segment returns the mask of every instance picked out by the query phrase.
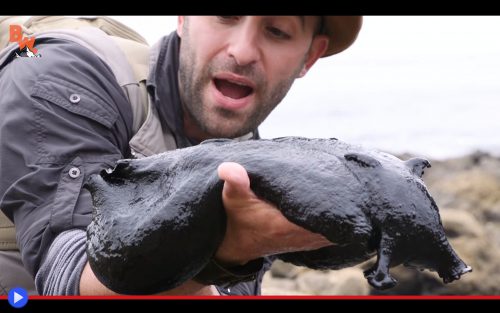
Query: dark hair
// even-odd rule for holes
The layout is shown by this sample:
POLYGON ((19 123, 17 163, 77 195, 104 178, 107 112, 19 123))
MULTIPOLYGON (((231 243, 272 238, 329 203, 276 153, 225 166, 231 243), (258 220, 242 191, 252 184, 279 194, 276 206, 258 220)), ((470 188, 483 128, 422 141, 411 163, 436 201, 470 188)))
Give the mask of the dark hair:
POLYGON ((315 30, 313 34, 314 36, 318 35, 326 33, 325 32, 324 26, 325 28, 324 18, 323 16, 319 16, 319 19, 316 25, 316 26, 315 30))

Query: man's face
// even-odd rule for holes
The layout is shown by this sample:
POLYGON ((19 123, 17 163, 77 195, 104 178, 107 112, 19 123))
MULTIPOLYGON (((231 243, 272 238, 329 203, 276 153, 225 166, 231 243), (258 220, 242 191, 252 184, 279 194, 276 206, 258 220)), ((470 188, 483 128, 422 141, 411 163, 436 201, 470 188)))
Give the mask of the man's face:
POLYGON ((194 127, 195 131, 190 134, 199 140, 214 137, 234 138, 252 131, 260 124, 285 96, 295 79, 304 75, 312 64, 321 56, 329 42, 324 35, 313 37, 320 17, 278 16, 263 16, 259 17, 241 16, 201 16, 199 17, 179 18, 178 32, 181 37, 179 78, 181 95, 185 115, 184 120, 187 130, 194 127))

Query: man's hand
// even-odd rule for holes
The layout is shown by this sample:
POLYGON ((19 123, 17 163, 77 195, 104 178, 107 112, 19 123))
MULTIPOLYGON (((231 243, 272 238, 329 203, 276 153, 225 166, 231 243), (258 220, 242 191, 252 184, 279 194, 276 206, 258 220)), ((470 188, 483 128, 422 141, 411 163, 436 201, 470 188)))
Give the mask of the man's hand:
POLYGON ((227 216, 227 224, 226 235, 215 256, 220 263, 228 265, 243 265, 249 261, 263 256, 286 252, 312 250, 318 249, 333 244, 320 234, 313 233, 287 220, 275 206, 258 198, 250 188, 250 181, 246 170, 239 163, 225 162, 220 165, 218 169, 219 178, 225 181, 223 191, 223 201, 227 216))

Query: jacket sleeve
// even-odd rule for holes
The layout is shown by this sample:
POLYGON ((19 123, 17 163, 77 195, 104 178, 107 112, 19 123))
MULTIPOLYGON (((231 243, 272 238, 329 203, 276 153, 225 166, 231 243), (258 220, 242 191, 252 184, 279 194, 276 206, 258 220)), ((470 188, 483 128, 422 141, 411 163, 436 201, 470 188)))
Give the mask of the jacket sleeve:
POLYGON ((82 188, 87 176, 113 166, 117 159, 129 156, 128 143, 131 136, 132 115, 129 103, 109 68, 89 50, 73 42, 53 39, 48 39, 36 44, 41 58, 14 58, 0 69, 0 206, 3 212, 15 223, 17 240, 24 264, 34 277, 53 240, 61 232, 72 229, 85 229, 91 220, 92 206, 89 192, 82 188))

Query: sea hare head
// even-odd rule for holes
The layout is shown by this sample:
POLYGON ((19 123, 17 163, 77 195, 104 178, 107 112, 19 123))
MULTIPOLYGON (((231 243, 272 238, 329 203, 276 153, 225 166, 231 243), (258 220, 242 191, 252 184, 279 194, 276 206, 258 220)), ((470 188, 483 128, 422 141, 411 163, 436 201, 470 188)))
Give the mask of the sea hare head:
POLYGON ((380 160, 380 165, 375 166, 374 170, 380 169, 376 175, 378 186, 372 183, 372 187, 378 191, 372 200, 377 203, 369 213, 377 233, 381 234, 377 250, 378 256, 376 264, 364 273, 371 285, 378 289, 386 289, 395 286, 396 280, 389 274, 389 268, 400 264, 421 269, 426 269, 437 272, 445 284, 458 279, 464 274, 473 270, 457 256, 446 237, 437 206, 421 179, 424 168, 431 166, 427 160, 416 158, 403 162, 403 168, 384 168, 385 159, 380 160), (393 172, 403 170, 405 167, 407 172, 404 176, 393 172))

